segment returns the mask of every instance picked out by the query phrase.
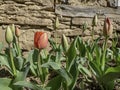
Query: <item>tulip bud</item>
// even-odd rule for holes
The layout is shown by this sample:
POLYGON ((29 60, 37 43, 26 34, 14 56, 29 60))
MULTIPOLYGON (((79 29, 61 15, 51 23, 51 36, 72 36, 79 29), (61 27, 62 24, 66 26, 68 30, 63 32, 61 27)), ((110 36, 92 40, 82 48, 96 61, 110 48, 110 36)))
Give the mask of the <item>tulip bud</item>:
POLYGON ((48 37, 47 33, 43 32, 36 32, 34 36, 34 46, 39 49, 43 49, 47 47, 48 43, 48 37))
POLYGON ((15 27, 15 34, 18 38, 20 35, 20 31, 18 27, 15 27))
POLYGON ((67 52, 69 46, 68 43, 67 37, 63 34, 62 37, 62 45, 65 52, 67 52))
POLYGON ((92 24, 93 26, 97 26, 98 18, 96 14, 93 18, 92 24))
POLYGON ((9 26, 8 26, 5 33, 5 38, 7 43, 10 44, 13 40, 13 34, 9 26))
POLYGON ((59 21, 58 17, 56 17, 55 24, 55 28, 56 30, 59 26, 59 21))
POLYGON ((105 37, 110 36, 111 36, 113 31, 113 27, 109 18, 105 18, 103 30, 103 34, 105 37))
POLYGON ((10 27, 13 34, 14 36, 15 34, 15 25, 13 23, 10 27))
POLYGON ((87 23, 85 22, 82 26, 83 33, 87 28, 87 23))

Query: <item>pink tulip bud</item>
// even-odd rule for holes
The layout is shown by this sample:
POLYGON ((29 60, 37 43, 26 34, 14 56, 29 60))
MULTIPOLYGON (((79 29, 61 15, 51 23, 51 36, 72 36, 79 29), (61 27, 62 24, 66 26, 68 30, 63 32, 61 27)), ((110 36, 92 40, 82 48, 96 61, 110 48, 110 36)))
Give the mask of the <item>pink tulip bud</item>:
POLYGON ((113 31, 113 27, 109 18, 105 18, 103 30, 103 34, 105 37, 110 36, 111 36, 113 31))
POLYGON ((15 34, 18 38, 20 35, 20 31, 18 27, 16 25, 15 30, 15 34))
POLYGON ((34 46, 39 49, 43 49, 47 47, 48 43, 48 37, 47 33, 43 32, 36 32, 34 35, 34 46))

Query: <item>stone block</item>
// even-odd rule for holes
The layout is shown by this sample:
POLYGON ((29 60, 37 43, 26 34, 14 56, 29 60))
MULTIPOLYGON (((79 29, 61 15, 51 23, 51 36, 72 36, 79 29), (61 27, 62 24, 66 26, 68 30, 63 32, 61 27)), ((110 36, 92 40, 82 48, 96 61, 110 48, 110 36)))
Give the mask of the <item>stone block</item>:
POLYGON ((87 23, 87 25, 92 25, 92 18, 73 18, 72 20, 72 24, 75 25, 84 25, 82 24, 87 23))
POLYGON ((28 1, 24 3, 26 4, 24 5, 35 5, 35 3, 33 2, 28 1))
POLYGON ((117 7, 117 0, 107 0, 107 4, 109 5, 106 5, 113 8, 117 7))
POLYGON ((5 30, 2 30, 1 26, 0 29, 0 42, 3 42, 3 44, 6 44, 5 37, 5 30))
POLYGON ((52 32, 53 37, 61 37, 63 33, 64 34, 67 36, 75 36, 83 34, 82 33, 82 31, 80 29, 78 30, 65 29, 61 30, 57 30, 52 32))

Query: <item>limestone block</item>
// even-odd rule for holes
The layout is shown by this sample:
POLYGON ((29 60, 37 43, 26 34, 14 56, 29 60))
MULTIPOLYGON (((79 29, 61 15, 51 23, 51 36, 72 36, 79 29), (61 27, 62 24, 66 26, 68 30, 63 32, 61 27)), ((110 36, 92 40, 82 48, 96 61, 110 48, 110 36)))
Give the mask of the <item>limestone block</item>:
POLYGON ((24 5, 35 5, 35 3, 33 2, 28 1, 24 3, 26 4, 24 5))
POLYGON ((73 18, 72 20, 72 24, 75 25, 84 25, 82 24, 87 23, 87 25, 92 25, 92 18, 73 18))
POLYGON ((75 36, 83 34, 82 33, 81 29, 77 30, 65 29, 63 30, 57 30, 52 32, 53 37, 62 37, 62 34, 65 34, 67 36, 75 36))
POLYGON ((50 5, 48 6, 52 5, 52 4, 51 0, 32 0, 30 1, 35 2, 41 5, 50 5))
POLYGON ((13 4, 14 2, 15 1, 8 0, 7 2, 7 0, 3 2, 6 4, 13 4))
POLYGON ((117 7, 117 0, 107 0, 108 5, 109 7, 113 7, 113 8, 117 7))
POLYGON ((107 4, 106 0, 99 0, 98 3, 101 7, 102 6, 106 7, 107 5, 107 4))
POLYGON ((6 43, 5 38, 5 30, 2 30, 1 26, 0 29, 0 42, 3 42, 4 45, 6 43))
POLYGON ((27 6, 27 9, 32 11, 33 10, 39 11, 41 9, 40 6, 36 5, 29 5, 31 6, 27 6))

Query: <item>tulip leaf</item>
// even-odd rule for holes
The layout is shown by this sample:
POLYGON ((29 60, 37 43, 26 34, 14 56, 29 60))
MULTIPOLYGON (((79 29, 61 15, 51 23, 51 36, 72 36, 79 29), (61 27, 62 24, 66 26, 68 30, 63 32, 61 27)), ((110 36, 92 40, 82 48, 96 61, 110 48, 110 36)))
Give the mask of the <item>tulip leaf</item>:
POLYGON ((21 70, 23 66, 25 60, 23 60, 25 59, 20 56, 19 56, 15 58, 17 59, 14 61, 16 61, 15 64, 19 71, 20 70, 21 70))
POLYGON ((84 43, 81 39, 79 36, 77 44, 79 52, 81 57, 85 57, 86 53, 86 48, 84 43))
POLYGON ((31 50, 28 55, 26 62, 30 62, 30 68, 31 72, 35 75, 37 75, 36 71, 35 71, 37 67, 36 64, 38 56, 38 50, 34 49, 35 50, 31 50))
POLYGON ((24 87, 34 90, 50 90, 50 87, 48 87, 42 88, 42 87, 30 82, 24 81, 19 81, 13 84, 18 87, 24 87))
MULTIPOLYGON (((1 80, 0 85, 7 86, 5 87, 10 86, 12 79, 8 78, 0 78, 0 82, 1 80)), ((0 88, 1 88, 1 87, 0 86, 0 88)))
POLYGON ((54 62, 48 62, 44 64, 42 64, 42 67, 51 68, 55 70, 57 70, 61 69, 60 65, 54 62))
POLYGON ((64 69, 60 67, 60 65, 54 62, 49 62, 41 65, 43 66, 41 67, 51 68, 57 72, 67 83, 67 85, 70 85, 72 81, 70 73, 69 73, 64 69))
POLYGON ((64 69, 60 69, 56 71, 58 72, 57 73, 66 81, 67 86, 69 86, 72 82, 72 77, 70 73, 64 69))
POLYGON ((6 67, 10 70, 8 71, 11 72, 11 68, 9 62, 9 60, 8 60, 6 55, 2 54, 0 54, 0 64, 3 65, 8 66, 6 67))
POLYGON ((49 39, 50 45, 51 45, 53 50, 56 50, 57 48, 56 43, 51 39, 49 39))
POLYGON ((22 71, 17 71, 17 75, 15 79, 14 78, 14 82, 25 80, 26 77, 28 73, 30 67, 30 63, 29 62, 27 63, 26 64, 23 68, 22 71))
POLYGON ((120 74, 120 66, 116 66, 118 67, 111 67, 107 69, 104 76, 103 77, 103 81, 107 82, 112 81, 118 78, 119 78, 120 74))
POLYGON ((78 65, 75 60, 74 63, 72 66, 70 70, 70 73, 72 77, 72 82, 69 87, 69 90, 73 90, 76 84, 77 80, 79 74, 78 65))
POLYGON ((32 83, 25 81, 19 81, 13 84, 16 86, 21 87, 26 87, 30 89, 37 90, 44 90, 40 87, 39 87, 36 85, 32 83))
POLYGON ((0 85, 0 89, 3 90, 14 90, 9 87, 2 85, 0 85))
POLYGON ((13 90, 9 87, 11 84, 12 79, 8 78, 0 78, 0 82, 1 80, 0 85, 0 89, 3 90, 13 90))
POLYGON ((77 37, 72 43, 70 46, 70 48, 68 50, 67 55, 68 59, 66 63, 68 64, 67 67, 68 65, 68 69, 69 71, 73 63, 77 53, 76 48, 77 37))
POLYGON ((90 67, 95 75, 98 77, 102 76, 102 72, 100 68, 96 62, 97 61, 90 61, 89 63, 90 67))
POLYGON ((57 77, 52 78, 47 85, 47 87, 51 87, 50 90, 59 90, 61 86, 62 78, 59 76, 55 76, 57 77), (55 84, 56 84, 56 85, 55 86, 55 84))
POLYGON ((79 71, 84 74, 89 76, 90 78, 92 76, 91 73, 87 68, 88 67, 85 67, 80 64, 78 66, 79 71))

